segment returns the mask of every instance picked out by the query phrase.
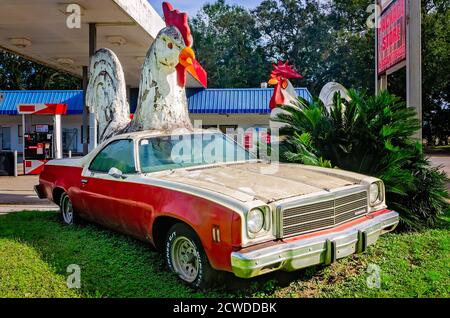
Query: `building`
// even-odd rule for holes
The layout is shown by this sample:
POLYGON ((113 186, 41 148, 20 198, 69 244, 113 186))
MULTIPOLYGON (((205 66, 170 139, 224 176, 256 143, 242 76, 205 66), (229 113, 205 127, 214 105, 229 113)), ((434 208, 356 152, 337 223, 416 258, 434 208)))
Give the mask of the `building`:
MULTIPOLYGON (((270 111, 269 102, 274 90, 261 88, 251 89, 207 89, 189 88, 187 94, 191 119, 206 128, 216 127, 225 132, 229 127, 234 129, 238 127, 246 129, 252 127, 265 128, 269 126, 269 117, 270 111)), ((63 150, 66 154, 70 151, 75 154, 81 154, 83 150, 83 123, 82 116, 84 105, 84 91, 1 91, 0 96, 0 150, 17 150, 20 154, 22 150, 22 119, 17 110, 18 105, 28 104, 66 104, 68 108, 67 115, 62 116, 62 128, 63 150)), ((32 115, 30 123, 35 129, 42 125, 53 125, 53 116, 32 115)), ((306 88, 297 88, 298 95, 308 100, 312 99, 311 95, 306 88)), ((137 101, 137 92, 133 91, 130 97, 131 113, 136 109, 137 101)))
MULTIPOLYGON (((144 59, 149 48, 156 38, 161 29, 166 25, 164 20, 146 0, 80 0, 65 3, 57 0, 32 1, 2 0, 0 12, 0 48, 14 53, 44 65, 69 73, 82 79, 85 85, 88 81, 88 68, 90 60, 98 48, 111 48, 118 57, 122 65, 129 95, 139 87, 140 71, 144 59)), ((204 86, 192 76, 188 74, 186 87, 193 88, 199 88, 204 86)), ((89 121, 88 110, 84 107, 83 114, 84 129, 87 129, 89 121)), ((83 142, 83 152, 88 153, 87 130, 83 142)), ((3 135, 7 136, 10 132, 7 127, 3 129, 3 135)))
MULTIPOLYGON (((141 65, 148 50, 165 23, 147 0, 78 0, 74 2, 66 3, 56 0, 30 1, 2 0, 0 15, 0 48, 22 56, 28 59, 74 75, 83 79, 85 85, 88 80, 88 67, 91 57, 98 48, 107 47, 113 50, 121 62, 126 80, 131 111, 136 108, 141 65)), ((62 117, 63 152, 88 153, 89 121, 82 91, 0 91, 0 149, 22 151, 22 121, 16 107, 21 104, 38 104, 61 103, 68 105, 68 113, 62 117)), ((269 123, 269 103, 272 93, 272 89, 203 89, 202 84, 189 74, 186 87, 192 121, 201 120, 204 127, 217 127, 223 130, 240 126, 244 128, 253 127, 267 127, 269 123)), ((36 131, 42 129, 41 125, 54 125, 52 116, 31 115, 31 124, 27 118, 27 130, 30 123, 36 131)), ((305 89, 298 89, 299 95, 309 99, 311 94, 305 89)))

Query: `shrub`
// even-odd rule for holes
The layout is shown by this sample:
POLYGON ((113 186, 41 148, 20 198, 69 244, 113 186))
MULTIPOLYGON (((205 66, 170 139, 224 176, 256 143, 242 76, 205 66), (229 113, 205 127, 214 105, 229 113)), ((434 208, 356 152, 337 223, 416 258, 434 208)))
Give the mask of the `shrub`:
POLYGON ((359 91, 349 90, 350 102, 342 101, 338 93, 336 94, 333 107, 327 111, 322 102, 316 100, 310 103, 300 98, 296 104, 282 106, 284 113, 279 114, 275 121, 288 125, 280 131, 286 138, 282 158, 287 161, 326 167, 335 167, 377 177, 383 180, 386 186, 386 194, 389 206, 401 214, 401 227, 408 230, 434 226, 439 216, 443 214, 448 207, 446 200, 449 196, 446 188, 447 176, 431 166, 423 153, 421 144, 412 137, 421 125, 415 116, 415 112, 397 97, 386 92, 374 97, 369 97, 359 91))

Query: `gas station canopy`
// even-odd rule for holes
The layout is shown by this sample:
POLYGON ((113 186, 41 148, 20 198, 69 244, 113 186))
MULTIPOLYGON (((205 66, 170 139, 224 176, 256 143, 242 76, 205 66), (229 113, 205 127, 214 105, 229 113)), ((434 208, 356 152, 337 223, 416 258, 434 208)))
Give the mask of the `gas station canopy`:
MULTIPOLYGON (((89 66, 89 43, 90 37, 89 24, 95 24, 97 29, 96 48, 110 48, 116 53, 123 66, 127 83, 131 87, 138 87, 139 83, 141 66, 148 50, 158 33, 165 25, 164 21, 146 0, 76 0, 72 1, 44 0, 2 0, 0 12, 0 47, 50 67, 68 72, 82 78, 82 66, 89 66), (72 13, 67 13, 67 7, 72 4, 78 5, 81 10, 81 28, 69 28, 66 24, 72 13)), ((187 87, 201 87, 200 83, 190 76, 187 87)))

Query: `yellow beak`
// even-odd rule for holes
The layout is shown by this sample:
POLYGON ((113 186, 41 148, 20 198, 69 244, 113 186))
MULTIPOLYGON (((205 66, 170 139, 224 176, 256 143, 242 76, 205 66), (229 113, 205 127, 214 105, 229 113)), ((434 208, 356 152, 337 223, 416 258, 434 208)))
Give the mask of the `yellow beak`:
POLYGON ((271 78, 268 82, 269 85, 276 85, 280 82, 275 78, 271 78))
POLYGON ((194 60, 196 60, 195 52, 193 51, 191 47, 187 47, 183 49, 180 54, 179 59, 180 64, 187 68, 191 67, 194 64, 194 60))
POLYGON ((184 76, 183 85, 184 86, 186 82, 186 78, 185 74, 186 71, 190 74, 206 88, 207 86, 207 73, 202 67, 196 59, 196 56, 194 52, 191 47, 186 47, 180 52, 179 59, 179 63, 180 63, 177 67, 178 72, 183 72, 184 76), (178 68, 181 64, 181 69, 178 68))

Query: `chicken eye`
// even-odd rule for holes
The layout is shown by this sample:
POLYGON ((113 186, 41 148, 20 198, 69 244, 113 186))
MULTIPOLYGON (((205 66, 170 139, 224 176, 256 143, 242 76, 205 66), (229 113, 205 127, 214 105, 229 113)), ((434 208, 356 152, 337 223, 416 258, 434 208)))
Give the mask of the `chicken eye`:
POLYGON ((173 48, 173 43, 171 42, 170 41, 167 45, 168 48, 172 50, 173 48))
POLYGON ((285 89, 287 88, 289 84, 287 80, 283 80, 282 84, 282 88, 285 89))

